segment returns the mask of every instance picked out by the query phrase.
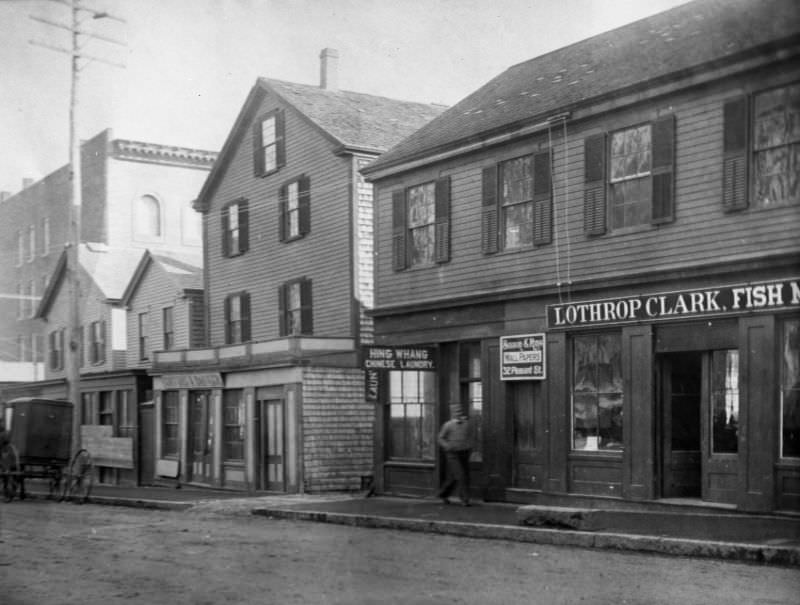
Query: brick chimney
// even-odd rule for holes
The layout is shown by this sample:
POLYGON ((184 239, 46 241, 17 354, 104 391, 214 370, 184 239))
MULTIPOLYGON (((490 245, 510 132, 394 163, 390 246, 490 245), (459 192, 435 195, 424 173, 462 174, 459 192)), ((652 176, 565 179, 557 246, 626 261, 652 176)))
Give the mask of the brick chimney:
POLYGON ((339 55, 337 49, 325 48, 320 52, 320 88, 327 90, 338 90, 338 59, 339 55))

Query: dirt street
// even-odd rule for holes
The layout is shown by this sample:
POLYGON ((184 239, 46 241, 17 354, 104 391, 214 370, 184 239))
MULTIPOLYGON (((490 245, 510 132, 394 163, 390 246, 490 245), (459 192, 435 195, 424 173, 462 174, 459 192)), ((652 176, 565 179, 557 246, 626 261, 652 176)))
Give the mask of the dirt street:
POLYGON ((459 603, 464 604, 672 604, 713 603, 794 604, 800 591, 799 570, 732 563, 586 550, 271 519, 251 515, 245 502, 210 503, 182 513, 37 501, 0 504, 0 603, 7 605, 79 604, 83 605, 144 604, 355 604, 378 603, 417 604, 459 603))

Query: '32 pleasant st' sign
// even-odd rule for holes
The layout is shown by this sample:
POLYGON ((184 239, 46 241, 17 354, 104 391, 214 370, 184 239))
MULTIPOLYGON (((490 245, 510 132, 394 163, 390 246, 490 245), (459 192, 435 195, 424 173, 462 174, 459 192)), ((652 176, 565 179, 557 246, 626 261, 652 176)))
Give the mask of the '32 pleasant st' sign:
POLYGON ((548 327, 553 328, 600 325, 604 324, 675 319, 687 317, 730 314, 790 308, 800 308, 800 278, 738 285, 730 285, 712 288, 623 297, 609 299, 575 302, 547 306, 548 327))

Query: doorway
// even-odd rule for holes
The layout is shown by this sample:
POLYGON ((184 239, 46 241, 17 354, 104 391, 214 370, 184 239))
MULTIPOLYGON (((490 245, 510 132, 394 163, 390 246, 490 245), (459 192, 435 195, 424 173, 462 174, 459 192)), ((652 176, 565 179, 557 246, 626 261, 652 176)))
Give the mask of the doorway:
POLYGON ((661 394, 660 399, 660 492, 662 498, 692 498, 712 502, 735 503, 738 477, 739 421, 739 356, 737 348, 707 351, 689 351, 664 354, 659 356, 661 394))
POLYGON ((189 391, 188 419, 189 437, 188 481, 198 483, 212 483, 212 464, 213 442, 212 420, 209 411, 210 391, 189 391))
POLYGON ((286 492, 285 453, 285 403, 283 399, 258 400, 258 438, 260 462, 258 468, 260 490, 286 492))

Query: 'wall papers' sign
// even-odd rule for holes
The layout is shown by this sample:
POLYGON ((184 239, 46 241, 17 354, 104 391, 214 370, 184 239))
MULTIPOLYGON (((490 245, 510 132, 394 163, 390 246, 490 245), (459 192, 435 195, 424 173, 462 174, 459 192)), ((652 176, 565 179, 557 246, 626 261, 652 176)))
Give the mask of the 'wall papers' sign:
POLYGON ((800 309, 800 277, 785 280, 760 282, 742 285, 729 285, 712 288, 633 296, 608 299, 574 302, 547 306, 548 328, 568 328, 647 321, 652 321, 733 314, 794 308, 800 309))
POLYGON ((542 380, 546 378, 545 352, 545 336, 542 332, 537 334, 531 334, 500 337, 500 358, 501 380, 542 380))

